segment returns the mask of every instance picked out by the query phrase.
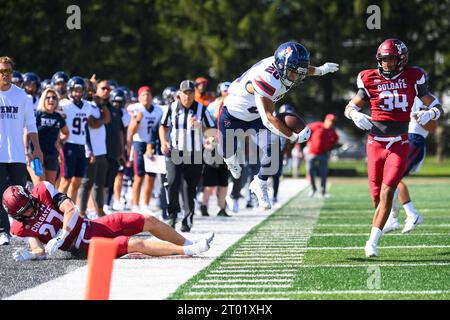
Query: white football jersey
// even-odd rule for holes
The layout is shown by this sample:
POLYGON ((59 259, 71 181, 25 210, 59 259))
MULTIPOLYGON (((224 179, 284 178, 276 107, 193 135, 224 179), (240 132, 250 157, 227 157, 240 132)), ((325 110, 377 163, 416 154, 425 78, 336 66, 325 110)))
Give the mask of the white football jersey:
MULTIPOLYGON (((425 138, 428 136, 429 132, 423 128, 420 124, 418 124, 415 118, 411 116, 411 119, 409 123, 408 133, 413 133, 418 134, 424 137, 425 138)), ((411 113, 420 111, 423 106, 424 106, 421 100, 416 96, 411 111, 411 113)))
MULTIPOLYGON (((106 139, 106 130, 105 125, 101 125, 100 127, 94 128, 87 126, 89 133, 90 142, 91 146, 86 145, 85 144, 86 157, 89 157, 92 151, 94 156, 99 156, 107 154, 106 139), (90 151, 90 147, 93 148, 90 151)), ((101 116, 100 110, 95 103, 91 103, 93 110, 93 116, 98 119, 97 114, 101 116)))
POLYGON ((8 91, 0 91, 0 163, 12 163, 16 162, 21 163, 26 163, 25 149, 23 137, 24 133, 24 128, 26 127, 28 133, 37 133, 36 120, 32 106, 32 102, 28 97, 24 90, 12 84, 8 91))
POLYGON ((157 106, 153 105, 153 109, 150 113, 141 103, 137 103, 129 106, 128 110, 131 111, 133 116, 140 112, 143 113, 143 117, 138 126, 137 132, 133 136, 133 141, 140 142, 150 142, 150 134, 154 126, 158 125, 162 117, 163 113, 161 108, 157 106))
POLYGON ((233 81, 228 90, 228 95, 225 99, 224 104, 227 108, 228 112, 235 118, 249 122, 261 117, 257 109, 254 95, 248 92, 246 88, 247 84, 251 83, 255 91, 261 95, 269 99, 275 103, 276 102, 283 98, 283 97, 289 89, 282 84, 277 71, 274 65, 274 57, 268 57, 255 64, 240 77, 233 81))
POLYGON ((61 112, 62 114, 67 115, 65 119, 69 132, 69 136, 67 142, 70 143, 84 145, 86 144, 86 127, 88 118, 92 115, 96 118, 100 118, 100 114, 95 112, 90 102, 82 100, 83 104, 81 108, 77 107, 71 100, 65 99, 60 102, 61 112))

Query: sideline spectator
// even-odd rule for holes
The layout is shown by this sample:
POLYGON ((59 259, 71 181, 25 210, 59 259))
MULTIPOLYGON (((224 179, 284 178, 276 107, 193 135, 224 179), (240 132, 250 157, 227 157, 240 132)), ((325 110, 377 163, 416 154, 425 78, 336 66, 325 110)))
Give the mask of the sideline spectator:
MULTIPOLYGON (((39 136, 39 140, 44 156, 43 169, 44 173, 43 176, 38 179, 40 181, 45 180, 55 185, 57 173, 59 167, 58 155, 59 156, 57 147, 58 139, 61 133, 62 142, 68 139, 69 133, 68 128, 64 119, 56 110, 59 108, 59 103, 58 94, 56 90, 52 88, 48 88, 42 93, 36 113, 36 123, 39 136)), ((36 177, 32 172, 31 176, 35 185, 35 181, 36 177)))
POLYGON ((329 197, 326 191, 326 185, 328 173, 328 166, 329 152, 338 140, 338 136, 335 129, 333 127, 336 120, 336 116, 332 114, 327 114, 323 122, 316 122, 308 124, 312 132, 311 136, 307 144, 307 149, 305 153, 306 166, 306 170, 308 174, 311 187, 309 194, 310 197, 313 197, 317 189, 315 179, 316 171, 319 172, 321 180, 321 197, 329 197))
POLYGON ((200 103, 206 107, 208 107, 209 104, 215 100, 214 96, 207 92, 208 84, 208 80, 203 77, 199 77, 195 79, 195 101, 200 103))
MULTIPOLYGON (((4 192, 8 186, 8 179, 10 184, 17 184, 23 186, 26 184, 27 174, 26 164, 32 159, 37 158, 43 163, 43 155, 40 147, 35 118, 32 102, 24 91, 11 83, 14 65, 13 61, 10 57, 4 56, 0 58, 0 172, 0 195, 4 192), (31 155, 26 154, 23 136, 26 128, 28 138, 32 141, 34 149, 31 155)), ((8 216, 3 207, 0 205, 0 245, 7 245, 10 241, 10 226, 8 216)))

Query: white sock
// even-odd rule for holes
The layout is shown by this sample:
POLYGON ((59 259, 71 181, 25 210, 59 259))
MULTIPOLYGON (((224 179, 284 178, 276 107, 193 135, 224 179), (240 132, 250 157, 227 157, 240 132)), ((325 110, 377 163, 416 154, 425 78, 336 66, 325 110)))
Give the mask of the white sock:
POLYGON ((193 244, 194 242, 190 240, 186 239, 183 245, 184 246, 188 246, 193 244))
POLYGON ((376 227, 372 227, 370 236, 368 242, 373 244, 377 244, 379 239, 382 234, 382 230, 376 227))
POLYGON ((409 218, 413 218, 415 219, 417 217, 418 213, 415 209, 413 204, 412 201, 409 201, 409 202, 403 205, 404 211, 405 209, 406 214, 409 218))
POLYGON ((192 245, 186 245, 188 246, 183 246, 184 253, 187 255, 194 255, 194 251, 192 247, 192 245))

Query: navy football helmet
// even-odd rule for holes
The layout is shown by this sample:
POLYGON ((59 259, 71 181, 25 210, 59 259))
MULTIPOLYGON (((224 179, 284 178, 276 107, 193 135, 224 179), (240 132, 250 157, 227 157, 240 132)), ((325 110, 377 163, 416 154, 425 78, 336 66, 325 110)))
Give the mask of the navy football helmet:
POLYGON ((52 85, 54 85, 61 82, 68 83, 69 79, 70 79, 67 73, 66 73, 62 71, 57 71, 52 77, 51 81, 52 85))
POLYGON ((295 109, 291 104, 287 103, 282 105, 281 105, 279 109, 279 113, 283 113, 288 112, 294 113, 295 111, 295 109))
POLYGON ((127 96, 126 91, 120 88, 115 88, 117 89, 112 90, 110 94, 110 98, 109 99, 111 104, 115 103, 119 103, 121 104, 121 108, 127 101, 127 96))
POLYGON ((107 80, 107 82, 111 89, 112 90, 117 89, 115 88, 119 87, 118 82, 115 80, 110 79, 112 80, 107 80))
POLYGON ((168 86, 163 90, 162 95, 163 99, 169 104, 175 101, 177 92, 177 88, 173 86, 168 86))
POLYGON ((51 79, 46 79, 44 80, 43 80, 41 84, 42 90, 44 90, 48 88, 53 86, 52 83, 51 79))
POLYGON ((40 77, 35 73, 31 72, 28 72, 24 74, 23 77, 24 86, 28 83, 35 83, 36 85, 36 92, 38 92, 40 91, 41 83, 40 77))
POLYGON ((293 87, 299 83, 307 76, 310 59, 310 55, 308 50, 302 45, 294 41, 290 41, 280 45, 277 49, 274 54, 275 62, 275 67, 278 72, 280 77, 280 81, 288 88, 293 87), (289 71, 295 72, 299 75, 298 79, 294 81, 288 79, 289 71))
POLYGON ((12 76, 12 83, 19 87, 22 87, 23 82, 24 82, 22 74, 18 71, 14 70, 12 76))
POLYGON ((166 103, 162 96, 158 95, 154 97, 153 96, 152 103, 154 105, 161 106, 166 104, 166 103))
POLYGON ((86 93, 87 89, 87 87, 85 79, 79 76, 75 76, 71 78, 70 78, 67 84, 67 91, 68 91, 70 95, 72 91, 76 88, 81 88, 83 91, 83 97, 86 93))

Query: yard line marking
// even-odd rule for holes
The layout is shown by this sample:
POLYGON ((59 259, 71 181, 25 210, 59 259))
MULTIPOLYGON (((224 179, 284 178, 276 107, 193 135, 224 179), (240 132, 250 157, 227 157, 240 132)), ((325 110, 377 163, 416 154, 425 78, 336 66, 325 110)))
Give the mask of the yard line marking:
MULTIPOLYGON (((357 227, 371 227, 371 225, 370 223, 366 224, 330 224, 324 223, 326 224, 317 224, 316 227, 346 227, 350 228, 357 227)), ((430 224, 421 226, 423 229, 423 226, 428 227, 441 227, 446 228, 450 227, 450 224, 430 224)))
POLYGON ((229 284, 234 283, 238 283, 240 284, 244 282, 247 283, 291 283, 293 279, 232 279, 222 280, 206 279, 202 279, 197 282, 199 283, 227 283, 229 284))
POLYGON ((396 263, 364 264, 326 264, 322 265, 318 264, 310 265, 304 265, 298 267, 300 268, 344 268, 367 267, 404 267, 431 266, 450 266, 450 262, 448 263, 396 263))
MULTIPOLYGON (((379 246, 378 249, 406 249, 425 248, 450 248, 450 245, 411 245, 409 246, 379 246)), ((309 251, 318 250, 353 250, 364 249, 363 245, 362 247, 310 247, 304 248, 309 251)))
POLYGON ((228 278, 247 278, 245 277, 252 278, 292 278, 296 275, 291 272, 292 273, 286 274, 275 274, 271 273, 257 274, 246 273, 226 272, 227 273, 223 272, 224 273, 216 274, 212 273, 205 276, 207 278, 227 277, 228 278))
POLYGON ((252 284, 246 285, 241 285, 243 284, 237 285, 231 285, 223 284, 221 285, 193 285, 192 288, 197 289, 228 289, 226 288, 235 289, 258 288, 287 288, 291 287, 291 284, 266 284, 250 285, 252 284))
POLYGON ((237 292, 215 293, 204 291, 189 292, 185 295, 192 296, 196 296, 209 295, 213 294, 216 296, 239 296, 243 295, 247 296, 252 295, 275 296, 294 295, 292 294, 303 295, 309 295, 307 294, 316 295, 351 294, 378 294, 382 295, 391 294, 404 294, 423 295, 428 294, 433 295, 446 294, 450 294, 450 290, 426 290, 422 291, 382 290, 335 290, 333 291, 273 291, 269 292, 253 291, 237 292))

